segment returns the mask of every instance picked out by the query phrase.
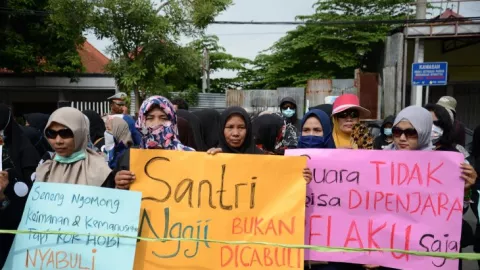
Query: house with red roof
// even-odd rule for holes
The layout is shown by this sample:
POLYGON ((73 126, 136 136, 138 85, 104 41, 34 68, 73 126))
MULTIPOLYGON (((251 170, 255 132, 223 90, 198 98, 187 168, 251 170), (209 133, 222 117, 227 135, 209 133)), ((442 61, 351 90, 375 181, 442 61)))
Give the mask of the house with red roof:
POLYGON ((77 50, 86 71, 78 75, 78 81, 72 81, 70 78, 58 73, 47 73, 39 74, 27 73, 17 74, 5 69, 0 69, 0 100, 5 103, 11 106, 17 116, 33 112, 38 112, 51 113, 60 106, 72 106, 82 110, 87 109, 91 109, 103 114, 108 112, 109 108, 107 97, 111 96, 117 91, 117 87, 115 79, 105 71, 105 66, 109 63, 110 59, 103 54, 87 41, 77 50))

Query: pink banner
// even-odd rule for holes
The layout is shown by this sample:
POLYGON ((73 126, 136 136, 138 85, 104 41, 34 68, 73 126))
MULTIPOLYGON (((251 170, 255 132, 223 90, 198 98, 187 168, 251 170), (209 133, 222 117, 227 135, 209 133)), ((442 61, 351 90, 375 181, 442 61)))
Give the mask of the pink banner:
MULTIPOLYGON (((362 248, 381 248, 431 252, 459 252, 463 207, 464 182, 460 177, 461 172, 460 165, 464 158, 461 154, 449 152, 407 151, 369 151, 353 150, 299 149, 287 151, 286 155, 294 156, 305 155, 309 157, 308 165, 314 177, 307 190, 306 201, 306 228, 305 243, 318 246, 362 248)), ((446 260, 441 258, 425 257, 388 252, 326 252, 306 251, 305 260, 345 262, 376 265, 404 269, 458 269, 458 260, 446 260)))

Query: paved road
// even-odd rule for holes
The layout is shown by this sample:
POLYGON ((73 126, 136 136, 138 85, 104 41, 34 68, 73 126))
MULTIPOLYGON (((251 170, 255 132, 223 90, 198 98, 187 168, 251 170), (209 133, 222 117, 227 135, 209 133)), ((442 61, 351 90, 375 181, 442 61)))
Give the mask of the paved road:
MULTIPOLYGON (((464 261, 463 264, 463 270, 477 270, 479 269, 478 265, 476 261, 464 261)), ((471 208, 466 214, 464 217, 469 224, 475 229, 476 225, 476 219, 471 210, 471 208)), ((464 252, 473 252, 473 247, 471 246, 465 249, 464 248, 464 252)))

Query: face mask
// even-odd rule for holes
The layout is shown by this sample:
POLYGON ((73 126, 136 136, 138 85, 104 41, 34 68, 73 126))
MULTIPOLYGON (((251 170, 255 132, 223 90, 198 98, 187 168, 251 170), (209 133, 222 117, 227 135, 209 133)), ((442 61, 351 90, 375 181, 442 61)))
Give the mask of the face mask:
POLYGON ((67 164, 71 164, 81 160, 85 159, 86 157, 85 151, 79 151, 72 154, 72 155, 68 157, 64 157, 57 154, 55 155, 54 160, 60 163, 67 164))
POLYGON ((392 136, 392 128, 385 128, 384 131, 384 135, 388 136, 388 137, 392 136))
POLYGON ((176 149, 176 145, 177 141, 174 135, 175 133, 172 126, 163 124, 165 125, 160 125, 153 127, 143 127, 141 131, 142 135, 142 148, 147 149, 170 149, 168 150, 176 149))
POLYGON ((285 110, 282 110, 282 114, 286 117, 288 118, 292 117, 295 113, 295 109, 291 109, 289 108, 285 110))
POLYGON ((109 151, 115 147, 115 140, 113 135, 107 131, 105 131, 104 134, 105 146, 105 150, 109 151))
POLYGON ((298 148, 324 148, 326 144, 324 137, 318 136, 300 136, 298 142, 298 148))
POLYGON ((432 128, 431 139, 433 144, 435 144, 439 141, 443 134, 443 129, 435 125, 433 125, 432 128))

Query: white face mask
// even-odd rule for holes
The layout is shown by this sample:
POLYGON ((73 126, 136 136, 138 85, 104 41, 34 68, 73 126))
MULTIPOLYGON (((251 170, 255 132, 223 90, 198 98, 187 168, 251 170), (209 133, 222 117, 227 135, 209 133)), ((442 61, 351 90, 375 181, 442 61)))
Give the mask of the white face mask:
POLYGON ((107 131, 106 130, 104 134, 105 146, 105 150, 109 151, 115 147, 115 140, 113 135, 107 131))
POLYGON ((443 129, 435 125, 433 125, 432 128, 431 139, 433 144, 435 144, 439 141, 443 134, 443 129))

